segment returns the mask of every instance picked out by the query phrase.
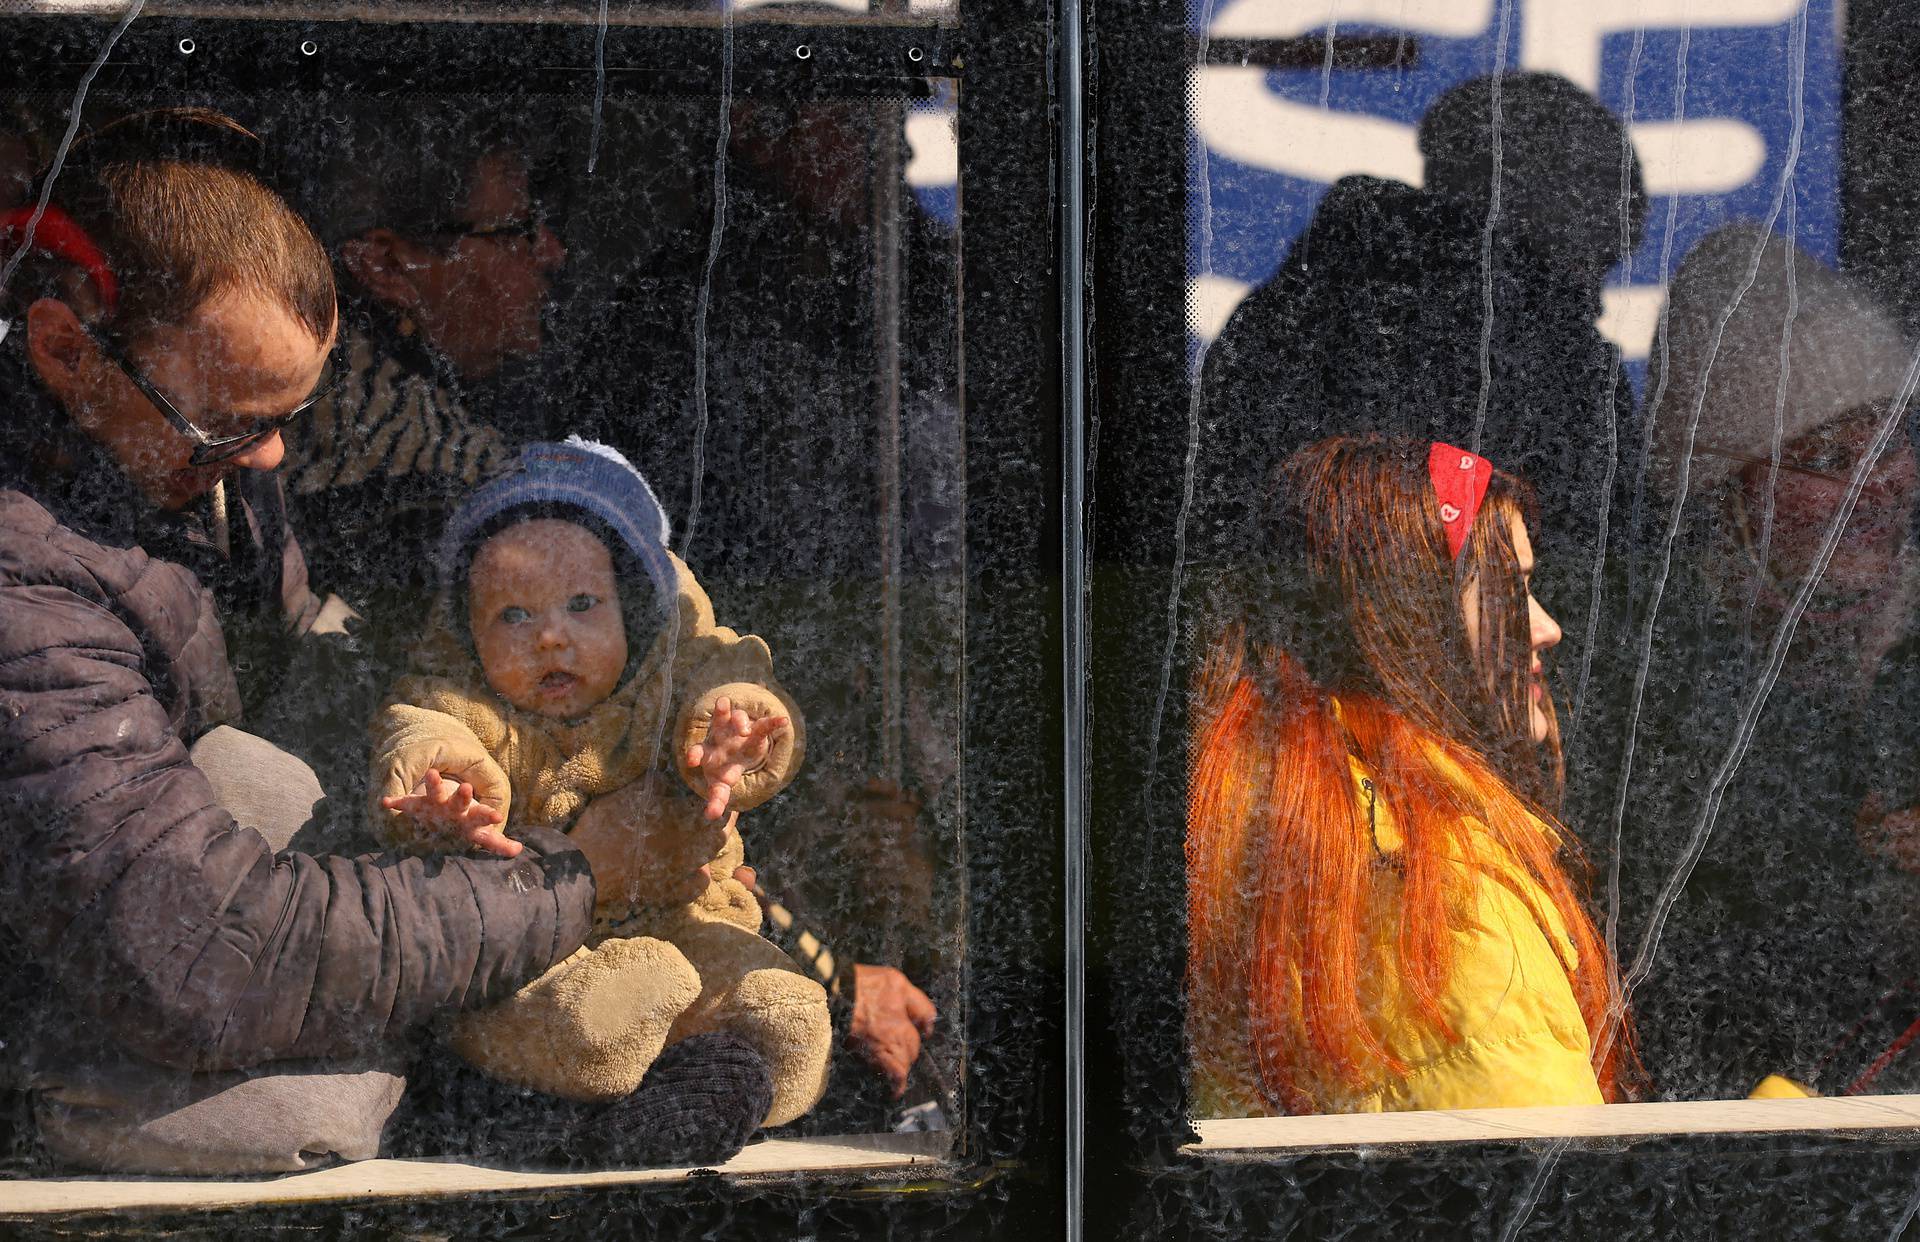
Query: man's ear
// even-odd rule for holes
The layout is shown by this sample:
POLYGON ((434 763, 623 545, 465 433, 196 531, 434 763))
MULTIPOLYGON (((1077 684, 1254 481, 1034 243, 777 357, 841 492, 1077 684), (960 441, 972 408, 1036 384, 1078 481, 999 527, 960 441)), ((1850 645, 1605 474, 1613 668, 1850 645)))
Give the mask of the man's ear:
POLYGON ((87 388, 87 372, 93 356, 86 331, 74 309, 65 302, 54 298, 41 298, 28 307, 25 318, 28 355, 41 380, 63 405, 73 408, 77 397, 87 388))
POLYGON ((342 263, 357 282, 378 301, 396 309, 413 311, 419 303, 419 294, 409 274, 405 253, 413 247, 390 228, 374 228, 344 243, 340 249, 342 263))

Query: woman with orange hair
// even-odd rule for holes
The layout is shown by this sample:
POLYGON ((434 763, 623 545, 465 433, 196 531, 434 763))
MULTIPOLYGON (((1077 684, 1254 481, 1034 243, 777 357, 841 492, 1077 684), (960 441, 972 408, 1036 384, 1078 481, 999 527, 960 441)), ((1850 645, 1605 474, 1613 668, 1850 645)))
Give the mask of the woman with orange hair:
POLYGON ((1189 780, 1189 1005, 1196 1113, 1219 1116, 1597 1103, 1616 1098, 1617 1069, 1629 1055, 1613 963, 1568 873, 1576 846, 1554 817, 1562 782, 1556 721, 1541 662, 1561 630, 1531 595, 1530 493, 1478 455, 1442 444, 1337 437, 1303 449, 1284 463, 1262 535, 1271 571, 1243 577, 1241 616, 1214 647, 1204 668, 1189 780))

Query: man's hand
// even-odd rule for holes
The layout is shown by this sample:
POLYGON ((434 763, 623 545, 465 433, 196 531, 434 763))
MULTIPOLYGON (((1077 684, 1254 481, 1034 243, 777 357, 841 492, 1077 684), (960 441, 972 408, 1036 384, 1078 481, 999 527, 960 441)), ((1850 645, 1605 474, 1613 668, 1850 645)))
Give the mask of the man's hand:
POLYGON ((594 799, 576 820, 568 836, 586 857, 595 878, 598 904, 607 909, 626 902, 647 905, 676 905, 695 900, 714 879, 709 865, 725 845, 725 822, 696 826, 684 814, 669 813, 675 802, 666 796, 665 775, 646 777, 594 799))
POLYGON ((745 888, 755 899, 764 917, 768 915, 769 908, 773 903, 769 895, 758 887, 756 869, 748 865, 741 865, 734 870, 733 878, 745 888))
POLYGON ((382 797, 379 804, 385 809, 403 815, 417 827, 427 842, 475 847, 504 858, 517 857, 523 846, 498 830, 505 817, 498 809, 475 798, 472 784, 444 779, 437 769, 429 768, 420 784, 408 795, 382 797))
POLYGON ((706 739, 691 746, 686 757, 687 766, 707 788, 708 798, 704 813, 707 820, 719 820, 725 815, 732 789, 747 771, 765 762, 775 737, 791 723, 787 716, 775 716, 754 720, 746 711, 734 708, 729 698, 722 696, 715 701, 714 711, 706 739))
POLYGON ((1856 817, 1856 836, 1863 851, 1898 869, 1920 875, 1920 806, 1886 812, 1883 798, 1875 792, 1864 801, 1856 817))
POLYGON ((895 967, 854 964, 855 1004, 847 1038, 857 1051, 890 1082, 895 1100, 905 1095, 909 1071, 920 1054, 922 1038, 931 1035, 938 1012, 926 994, 895 967))

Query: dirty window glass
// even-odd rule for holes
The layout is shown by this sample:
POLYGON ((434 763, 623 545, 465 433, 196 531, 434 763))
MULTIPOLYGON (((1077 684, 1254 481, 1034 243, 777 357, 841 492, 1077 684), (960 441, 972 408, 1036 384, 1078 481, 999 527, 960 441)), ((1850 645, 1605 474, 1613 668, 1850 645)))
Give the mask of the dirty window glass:
POLYGON ((1912 1092, 1915 1088, 1915 745, 1913 334, 1904 52, 1910 32, 1881 6, 1724 2, 1632 14, 1572 3, 1298 6, 1243 0, 1190 8, 1187 278, 1196 465, 1183 527, 1193 658, 1187 826, 1191 1103, 1198 1118, 1912 1092))
MULTIPOLYGON (((963 1119, 961 990, 967 905, 961 755, 967 472, 962 406, 957 78, 918 75, 940 52, 902 37, 899 56, 869 74, 729 75, 707 4, 615 6, 648 72, 596 72, 589 58, 495 76, 422 63, 347 91, 302 76, 297 55, 240 89, 230 62, 197 79, 182 61, 221 56, 224 5, 152 6, 210 18, 166 47, 129 42, 79 97, 70 89, 112 24, 87 25, 59 82, 18 86, 0 100, 0 229, 5 231, 7 450, 0 538, 28 550, 7 572, 9 811, 46 825, 43 858, 7 928, 23 967, 5 1038, 34 1169, 213 1174, 284 1172, 381 1154, 455 1157, 512 1168, 716 1165, 750 1142, 883 1133, 912 1156, 942 1155, 963 1119), (647 54, 648 22, 684 42, 647 54), (269 1098, 275 1134, 247 1130, 269 1098)), ((738 5, 726 25, 946 21, 950 5, 738 5)), ((321 61, 342 46, 322 21, 298 54, 321 61)), ((512 6, 470 5, 434 17, 517 18, 512 6)))

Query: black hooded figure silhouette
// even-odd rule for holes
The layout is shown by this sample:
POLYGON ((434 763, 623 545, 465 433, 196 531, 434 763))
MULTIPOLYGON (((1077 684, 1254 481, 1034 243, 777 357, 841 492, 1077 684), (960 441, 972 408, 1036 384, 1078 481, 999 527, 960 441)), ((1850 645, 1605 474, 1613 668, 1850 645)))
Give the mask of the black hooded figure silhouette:
MULTIPOLYGON (((1203 575, 1255 554, 1248 520, 1265 491, 1271 470, 1297 448, 1330 435, 1374 432, 1469 446, 1534 485, 1539 499, 1540 597, 1574 637, 1585 634, 1594 565, 1603 540, 1603 498, 1630 490, 1635 471, 1622 467, 1609 487, 1610 463, 1639 460, 1631 391, 1614 348, 1597 331, 1605 273, 1638 243, 1647 202, 1636 155, 1620 120, 1572 82, 1551 73, 1517 73, 1468 81, 1444 94, 1423 117, 1417 138, 1425 163, 1425 187, 1356 175, 1335 182, 1275 276, 1241 302, 1204 360, 1196 497, 1187 530, 1190 558, 1203 575)), ((1605 529, 1620 530, 1626 518, 1614 504, 1605 529)))

